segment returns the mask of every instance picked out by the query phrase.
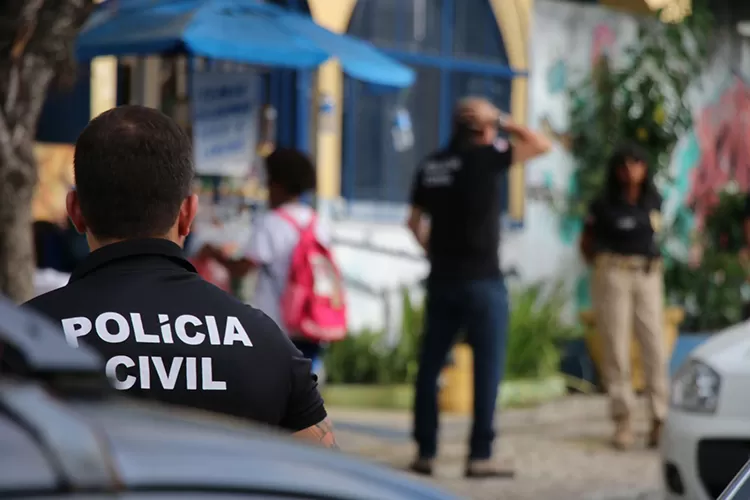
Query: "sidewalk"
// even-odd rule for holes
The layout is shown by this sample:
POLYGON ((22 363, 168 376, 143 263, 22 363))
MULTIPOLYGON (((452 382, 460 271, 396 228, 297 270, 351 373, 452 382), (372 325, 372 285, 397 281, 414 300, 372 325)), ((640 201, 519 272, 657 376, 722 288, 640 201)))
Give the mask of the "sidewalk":
MULTIPOLYGON (((611 430, 606 400, 600 396, 572 396, 531 409, 506 410, 500 417, 499 458, 514 462, 516 469, 516 478, 512 480, 494 480, 468 481, 461 477, 470 422, 467 417, 447 415, 441 418, 441 444, 435 483, 463 498, 502 500, 642 500, 660 499, 661 468, 657 452, 645 449, 642 443, 628 453, 615 452, 608 445, 611 430)), ((410 415, 404 412, 338 410, 334 408, 330 412, 337 429, 337 439, 343 450, 403 470, 415 453, 410 438, 410 415)), ((648 429, 645 416, 636 422, 636 429, 643 434, 648 429)))

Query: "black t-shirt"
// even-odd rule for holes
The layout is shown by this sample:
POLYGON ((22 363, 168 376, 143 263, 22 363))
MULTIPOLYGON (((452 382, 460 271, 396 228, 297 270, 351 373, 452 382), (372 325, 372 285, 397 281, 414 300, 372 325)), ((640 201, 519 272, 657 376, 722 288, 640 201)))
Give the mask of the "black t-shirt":
POLYGON ((647 194, 637 205, 630 204, 620 198, 609 200, 602 197, 591 204, 586 222, 593 234, 596 252, 609 252, 622 255, 636 255, 650 257, 660 257, 660 251, 654 237, 661 230, 661 197, 656 193, 647 194))
POLYGON ((35 298, 26 305, 60 322, 69 343, 74 346, 83 341, 101 353, 106 361, 106 370, 116 388, 138 397, 228 414, 296 432, 319 423, 327 416, 310 364, 269 317, 203 280, 183 256, 182 249, 168 240, 144 239, 111 244, 92 253, 74 272, 67 286, 35 298))
POLYGON ((431 279, 479 279, 499 276, 500 200, 500 190, 502 175, 512 164, 512 146, 505 139, 499 139, 494 145, 459 148, 450 147, 431 155, 418 167, 412 189, 411 204, 425 211, 431 217, 431 226, 428 256, 431 264, 431 279))

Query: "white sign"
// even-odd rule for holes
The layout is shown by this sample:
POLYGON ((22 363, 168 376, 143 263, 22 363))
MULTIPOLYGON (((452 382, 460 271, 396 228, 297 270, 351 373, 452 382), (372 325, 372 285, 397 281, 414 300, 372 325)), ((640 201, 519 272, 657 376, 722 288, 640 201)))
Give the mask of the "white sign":
POLYGON ((191 96, 194 149, 196 172, 200 175, 213 175, 235 177, 246 177, 255 158, 258 129, 258 115, 260 96, 259 76, 255 72, 239 73, 195 72, 192 78, 191 96))

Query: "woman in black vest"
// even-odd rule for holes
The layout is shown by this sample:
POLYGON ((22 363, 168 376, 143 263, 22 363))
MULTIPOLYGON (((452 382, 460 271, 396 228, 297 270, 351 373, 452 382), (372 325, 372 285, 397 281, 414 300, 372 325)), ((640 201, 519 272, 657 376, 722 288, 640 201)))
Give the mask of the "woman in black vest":
POLYGON ((657 447, 668 404, 668 357, 663 336, 664 293, 662 260, 656 239, 661 223, 661 198, 654 185, 648 165, 647 156, 637 145, 627 144, 618 148, 610 159, 606 185, 602 193, 591 205, 581 242, 581 250, 588 263, 593 266, 592 293, 598 331, 602 335, 604 348, 603 373, 611 403, 612 416, 616 427, 612 443, 619 449, 629 448, 633 443, 631 416, 634 399, 630 376, 630 347, 632 330, 641 347, 652 425, 648 440, 649 447, 657 447))

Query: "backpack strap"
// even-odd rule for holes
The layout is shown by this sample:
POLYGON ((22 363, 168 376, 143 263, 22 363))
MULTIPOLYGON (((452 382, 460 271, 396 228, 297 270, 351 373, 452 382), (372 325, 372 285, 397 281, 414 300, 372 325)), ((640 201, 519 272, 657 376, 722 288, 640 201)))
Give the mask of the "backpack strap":
POLYGON ((303 228, 299 222, 293 217, 285 209, 281 208, 275 211, 277 215, 290 224, 301 234, 304 230, 311 230, 316 222, 316 215, 314 211, 312 211, 310 221, 307 227, 303 228))

